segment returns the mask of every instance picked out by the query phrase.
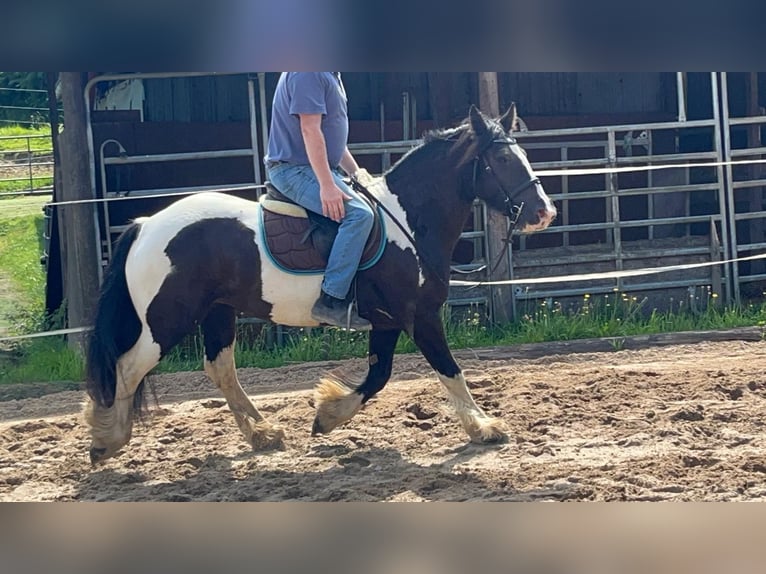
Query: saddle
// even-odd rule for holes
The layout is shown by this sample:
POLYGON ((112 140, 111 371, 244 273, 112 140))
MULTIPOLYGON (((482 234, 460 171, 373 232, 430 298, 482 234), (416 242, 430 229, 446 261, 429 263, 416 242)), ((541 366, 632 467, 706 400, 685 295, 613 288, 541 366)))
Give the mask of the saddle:
MULTIPOLYGON (((265 182, 266 194, 262 195, 259 201, 263 232, 268 253, 273 262, 284 271, 296 274, 320 274, 325 271, 333 243, 337 234, 339 224, 330 219, 312 212, 301 207, 285 196, 269 182, 265 182)), ((360 264, 359 270, 369 269, 379 260, 385 247, 385 226, 379 209, 372 205, 367 198, 362 197, 371 207, 375 215, 373 227, 367 240, 360 264)))

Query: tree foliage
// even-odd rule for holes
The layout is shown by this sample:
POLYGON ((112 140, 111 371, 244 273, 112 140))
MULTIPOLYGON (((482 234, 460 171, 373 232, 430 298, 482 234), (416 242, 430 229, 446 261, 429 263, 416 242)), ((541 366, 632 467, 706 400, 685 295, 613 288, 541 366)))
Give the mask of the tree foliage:
POLYGON ((46 93, 32 90, 46 90, 46 72, 0 72, 0 125, 7 125, 14 122, 24 125, 35 123, 48 122, 47 110, 48 104, 46 93))

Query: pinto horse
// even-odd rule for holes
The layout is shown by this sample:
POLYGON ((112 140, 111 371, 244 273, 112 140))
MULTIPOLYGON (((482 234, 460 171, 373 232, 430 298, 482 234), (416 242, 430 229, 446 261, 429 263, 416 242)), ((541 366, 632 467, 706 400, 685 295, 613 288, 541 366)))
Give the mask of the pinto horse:
MULTIPOLYGON (((284 271, 265 252, 258 203, 219 193, 203 192, 182 199, 149 217, 136 219, 122 234, 105 275, 89 345, 86 368, 88 399, 84 409, 92 439, 89 457, 94 464, 116 454, 130 440, 139 388, 150 369, 198 325, 204 336, 204 369, 225 397, 241 432, 255 450, 282 447, 285 431, 265 419, 240 386, 234 363, 235 324, 238 313, 291 326, 316 326, 309 312, 320 292, 322 273, 295 275, 284 271)), ((525 234, 547 228, 557 212, 530 166, 525 153, 512 136, 517 111, 514 104, 499 120, 490 119, 472 106, 467 121, 455 128, 427 133, 424 142, 403 156, 389 171, 369 184, 369 193, 383 206, 386 232, 385 246, 377 263, 357 274, 356 294, 359 314, 371 322, 367 377, 354 388, 338 380, 325 379, 317 386, 312 434, 326 433, 352 418, 390 380, 395 344, 403 330, 413 339, 444 385, 465 431, 473 442, 496 442, 506 437, 502 422, 485 414, 470 395, 463 373, 449 350, 439 311, 448 295, 451 256, 476 197, 514 220, 516 230, 525 234)))

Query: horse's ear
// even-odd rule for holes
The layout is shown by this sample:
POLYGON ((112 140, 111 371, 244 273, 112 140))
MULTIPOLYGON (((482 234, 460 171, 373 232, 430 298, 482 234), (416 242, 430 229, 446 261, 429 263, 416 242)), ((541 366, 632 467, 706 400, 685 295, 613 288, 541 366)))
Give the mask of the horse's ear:
POLYGON ((469 118, 472 129, 476 136, 480 138, 489 130, 486 118, 476 106, 472 104, 469 111, 469 118))
POLYGON ((517 114, 516 105, 514 101, 508 109, 499 119, 500 124, 506 132, 510 133, 518 130, 518 118, 517 114))

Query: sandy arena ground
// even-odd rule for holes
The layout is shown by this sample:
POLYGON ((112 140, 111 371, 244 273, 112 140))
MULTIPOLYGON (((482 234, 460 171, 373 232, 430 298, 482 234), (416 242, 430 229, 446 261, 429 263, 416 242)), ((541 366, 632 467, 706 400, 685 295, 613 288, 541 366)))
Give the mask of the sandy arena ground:
POLYGON ((192 501, 295 500, 313 501, 644 500, 766 500, 766 342, 703 342, 703 343, 595 353, 563 354, 531 358, 479 358, 469 350, 457 353, 477 402, 491 414, 505 419, 512 439, 506 444, 491 446, 470 445, 431 369, 419 355, 397 356, 391 383, 351 421, 327 436, 311 437, 313 386, 325 372, 340 367, 360 375, 364 370, 364 360, 305 364, 276 369, 240 369, 242 385, 265 415, 287 428, 286 450, 254 454, 245 442, 220 394, 202 372, 153 376, 152 381, 160 404, 144 424, 137 425, 131 442, 118 457, 92 469, 87 456, 89 441, 79 412, 84 393, 74 391, 0 402, 0 500, 192 501))

